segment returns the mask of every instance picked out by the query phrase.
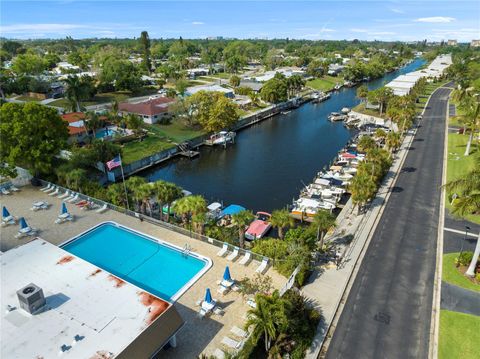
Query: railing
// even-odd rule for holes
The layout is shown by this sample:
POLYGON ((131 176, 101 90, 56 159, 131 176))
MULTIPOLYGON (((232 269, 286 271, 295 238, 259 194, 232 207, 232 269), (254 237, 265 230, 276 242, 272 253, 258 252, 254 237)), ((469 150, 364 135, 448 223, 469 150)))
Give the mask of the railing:
MULTIPOLYGON (((120 207, 108 202, 94 198, 44 180, 38 179, 42 186, 52 185, 58 187, 60 191, 67 191, 74 192, 79 196, 78 198, 82 200, 86 200, 94 203, 101 207, 106 206, 110 209, 145 221, 149 223, 175 232, 200 241, 211 244, 217 247, 222 248, 225 243, 232 252, 237 246, 203 235, 176 225, 152 217, 146 214, 143 214, 120 207)), ((239 249, 239 254, 244 255, 249 252, 250 252, 251 258, 260 262, 266 257, 256 253, 243 249, 239 249)))

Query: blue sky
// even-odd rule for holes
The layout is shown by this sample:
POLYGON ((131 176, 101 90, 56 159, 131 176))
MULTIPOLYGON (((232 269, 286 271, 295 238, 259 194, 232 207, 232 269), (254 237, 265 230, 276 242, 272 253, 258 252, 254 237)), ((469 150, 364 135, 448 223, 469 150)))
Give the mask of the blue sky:
POLYGON ((395 40, 407 41, 427 39, 434 41, 453 39, 464 41, 480 38, 480 1, 403 1, 254 1, 103 1, 7 1, 1 0, 0 35, 9 38, 62 38, 69 35, 75 38, 102 37, 138 37, 141 31, 147 30, 152 38, 202 38, 214 36, 245 38, 275 38, 332 39, 395 40))

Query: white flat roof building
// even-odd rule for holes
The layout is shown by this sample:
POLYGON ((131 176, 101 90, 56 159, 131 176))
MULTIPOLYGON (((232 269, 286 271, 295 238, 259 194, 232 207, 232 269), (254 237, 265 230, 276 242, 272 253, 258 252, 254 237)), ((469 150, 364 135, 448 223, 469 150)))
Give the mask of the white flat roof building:
POLYGON ((112 275, 48 242, 39 238, 1 254, 0 261, 2 270, 1 283, 1 358, 133 358, 147 358, 169 341, 182 326, 183 322, 173 305, 140 289, 112 275), (20 307, 17 291, 31 283, 41 288, 47 304, 33 315, 20 307))

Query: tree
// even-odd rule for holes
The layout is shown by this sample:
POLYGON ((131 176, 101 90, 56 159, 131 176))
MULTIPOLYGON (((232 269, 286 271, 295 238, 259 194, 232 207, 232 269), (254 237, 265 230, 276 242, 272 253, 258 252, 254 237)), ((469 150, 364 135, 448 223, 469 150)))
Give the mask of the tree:
POLYGON ((317 242, 319 242, 319 248, 322 249, 324 242, 324 237, 328 230, 336 225, 336 217, 331 213, 325 210, 319 210, 314 216, 312 225, 316 228, 317 232, 317 242))
POLYGON ((82 192, 81 186, 82 184, 85 180, 87 176, 87 172, 84 169, 78 168, 71 170, 67 173, 66 174, 65 178, 67 186, 68 187, 76 191, 82 192))
POLYGON ((185 79, 183 78, 179 78, 175 83, 175 87, 180 96, 184 96, 187 89, 189 85, 189 82, 185 79))
POLYGON ((274 228, 278 228, 278 232, 280 239, 284 239, 284 235, 283 230, 287 227, 292 227, 294 224, 294 220, 290 215, 289 211, 287 209, 284 209, 280 210, 276 210, 272 212, 272 215, 270 221, 272 225, 274 228))
POLYGON ((1 135, 0 148, 0 162, 5 163, 13 167, 18 166, 24 167, 32 170, 35 177, 42 173, 47 173, 52 170, 54 159, 65 146, 68 138, 68 132, 67 123, 61 119, 56 110, 45 106, 30 102, 25 104, 9 103, 3 104, 0 108, 0 131, 1 135))
POLYGON ((357 96, 362 102, 365 101, 368 95, 368 87, 364 84, 363 84, 357 88, 356 94, 357 96))
MULTIPOLYGON (((180 198, 173 206, 173 210, 178 214, 182 216, 182 220, 185 224, 189 224, 192 217, 197 216, 207 211, 207 205, 205 200, 202 196, 198 195, 191 195, 193 196, 188 196, 180 198)), ((198 220, 198 216, 194 219, 198 220)), ((198 225, 198 221, 194 221, 198 225)))
POLYGON ((113 86, 117 90, 125 90, 133 92, 137 92, 142 87, 142 83, 140 75, 137 69, 130 61, 115 57, 108 57, 103 64, 99 78, 102 85, 106 87, 113 86))
POLYGON ((150 212, 150 216, 152 213, 150 203, 150 199, 154 193, 154 187, 149 183, 144 183, 137 186, 130 188, 132 193, 132 199, 136 201, 139 205, 141 213, 146 214, 146 209, 148 208, 150 212))
POLYGON ((232 222, 237 226, 239 235, 239 242, 240 248, 244 248, 245 244, 245 233, 247 225, 251 223, 255 217, 254 216, 252 212, 247 210, 243 210, 233 215, 232 216, 232 222))
POLYGON ((169 222, 170 210, 171 206, 173 202, 183 196, 182 188, 172 183, 160 180, 155 182, 154 187, 156 196, 158 201, 160 205, 160 213, 163 213, 163 205, 167 205, 166 221, 169 222))
POLYGON ((232 75, 229 80, 230 85, 233 87, 238 87, 240 84, 241 79, 240 77, 236 75, 232 75))
POLYGON ((270 348, 271 342, 276 340, 279 333, 279 329, 283 329, 287 326, 288 320, 284 314, 283 304, 277 290, 270 296, 261 294, 257 294, 255 298, 256 308, 250 309, 247 313, 247 320, 244 327, 248 330, 251 327, 253 327, 252 337, 255 342, 263 337, 265 346, 265 350, 268 354, 270 348))
POLYGON ((375 141, 371 136, 365 135, 361 137, 358 142, 357 147, 359 151, 367 153, 368 152, 372 149, 377 147, 377 145, 375 141))
POLYGON ((150 46, 152 46, 151 45, 149 36, 147 31, 142 31, 141 34, 139 41, 140 40, 143 58, 143 64, 149 75, 151 71, 150 46))
POLYGON ((386 136, 386 140, 385 144, 388 149, 389 149, 391 153, 394 152, 400 147, 401 143, 401 137, 399 133, 393 132, 389 132, 386 136))
POLYGON ((370 200, 374 197, 376 189, 376 185, 371 176, 364 174, 358 173, 351 181, 348 188, 351 193, 352 197, 352 203, 358 208, 358 212, 359 214, 363 206, 370 200))
POLYGON ((265 101, 276 104, 282 102, 286 101, 288 97, 288 90, 287 85, 285 79, 274 77, 266 82, 262 88, 260 92, 261 99, 265 101))
POLYGON ((69 101, 73 110, 77 112, 81 112, 81 101, 85 100, 91 97, 94 88, 92 88, 92 79, 88 77, 69 76, 65 81, 67 88, 65 94, 66 97, 69 101))
MULTIPOLYGON (((453 213, 463 216, 470 214, 480 214, 480 158, 478 155, 475 159, 475 164, 472 170, 460 177, 450 181, 445 186, 450 193, 454 191, 457 193, 458 197, 453 200, 453 213)), ((480 254, 480 233, 479 233, 473 257, 471 262, 466 272, 467 275, 472 277, 475 276, 475 270, 480 254)))
POLYGON ((11 69, 18 75, 37 75, 45 71, 47 67, 44 61, 40 56, 33 53, 22 54, 17 56, 13 61, 11 69))
POLYGON ((95 139, 96 131, 98 129, 102 126, 103 121, 101 121, 99 117, 95 112, 91 111, 87 112, 86 111, 85 122, 85 126, 88 131, 93 139, 95 139))
POLYGON ((131 129, 134 133, 138 133, 142 128, 144 124, 143 119, 139 116, 135 114, 131 113, 130 113, 123 117, 125 118, 124 119, 125 123, 128 129, 131 129))

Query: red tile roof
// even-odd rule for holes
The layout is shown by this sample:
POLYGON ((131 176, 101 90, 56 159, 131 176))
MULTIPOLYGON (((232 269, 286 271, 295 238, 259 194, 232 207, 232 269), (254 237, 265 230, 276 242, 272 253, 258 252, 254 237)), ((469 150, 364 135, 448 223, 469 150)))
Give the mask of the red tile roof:
POLYGON ((153 116, 158 114, 168 112, 168 107, 175 102, 175 99, 170 98, 166 97, 160 97, 152 99, 143 102, 135 103, 123 103, 119 104, 119 111, 125 111, 123 112, 133 113, 141 115, 153 116))
POLYGON ((74 123, 85 119, 85 114, 81 112, 71 112, 73 113, 69 113, 61 115, 62 119, 67 122, 69 123, 68 130, 69 128, 69 135, 76 135, 82 133, 86 133, 86 130, 84 126, 78 127, 74 126, 70 126, 71 123, 74 123))

